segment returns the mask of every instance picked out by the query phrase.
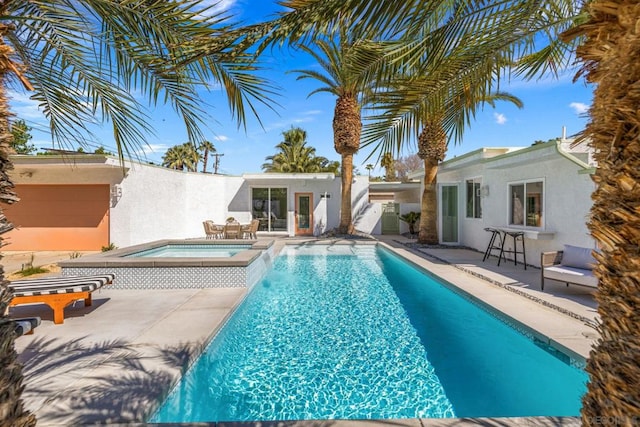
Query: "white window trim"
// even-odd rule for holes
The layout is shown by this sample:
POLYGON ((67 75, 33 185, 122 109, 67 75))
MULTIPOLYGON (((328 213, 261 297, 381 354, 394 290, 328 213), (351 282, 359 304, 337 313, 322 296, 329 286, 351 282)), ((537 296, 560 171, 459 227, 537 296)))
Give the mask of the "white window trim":
POLYGON ((480 186, 479 190, 482 191, 482 182, 483 184, 482 176, 475 176, 473 177, 468 177, 463 180, 464 194, 465 197, 463 202, 464 204, 464 214, 465 212, 464 219, 467 220, 472 220, 479 221, 483 220, 483 211, 482 200, 483 198, 481 194, 479 195, 480 211, 481 212, 480 217, 474 217, 476 216, 471 217, 467 216, 466 202, 467 200, 467 182, 472 180, 474 184, 479 182, 480 186))
MULTIPOLYGON (((506 202, 506 219, 505 223, 510 227, 534 230, 546 230, 546 208, 547 204, 546 200, 547 196, 546 191, 546 179, 542 177, 540 178, 536 178, 523 180, 507 181, 507 186, 506 191, 507 195, 506 202), (525 184, 525 188, 527 183, 535 183, 542 182, 542 199, 541 220, 541 224, 539 227, 529 226, 526 225, 526 218, 523 225, 515 225, 510 223, 511 203, 511 198, 510 189, 512 185, 518 185, 525 184)), ((526 214, 526 204, 524 208, 526 214)))

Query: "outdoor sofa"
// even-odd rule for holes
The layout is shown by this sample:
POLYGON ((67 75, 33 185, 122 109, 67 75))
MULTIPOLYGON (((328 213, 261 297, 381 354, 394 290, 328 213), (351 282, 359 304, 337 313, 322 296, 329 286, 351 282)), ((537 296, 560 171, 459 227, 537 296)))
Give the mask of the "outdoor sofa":
POLYGON ((112 283, 115 277, 112 273, 103 275, 83 276, 66 276, 12 281, 9 286, 13 292, 13 298, 9 305, 14 306, 24 304, 41 303, 46 304, 53 310, 54 324, 60 324, 64 322, 64 309, 73 302, 83 299, 85 306, 92 306, 92 292, 108 284, 112 283))
POLYGON ((598 280, 593 271, 596 262, 592 254, 593 249, 568 245, 564 245, 564 251, 543 252, 541 255, 541 289, 544 291, 545 279, 550 279, 566 283, 567 285, 572 284, 594 288, 598 286, 598 280))

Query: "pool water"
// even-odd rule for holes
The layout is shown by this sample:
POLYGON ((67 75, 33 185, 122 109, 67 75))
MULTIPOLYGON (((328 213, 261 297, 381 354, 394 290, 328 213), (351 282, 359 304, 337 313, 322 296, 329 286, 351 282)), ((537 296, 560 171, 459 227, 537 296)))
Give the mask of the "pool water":
POLYGON ((156 248, 146 250, 126 255, 126 257, 205 257, 209 258, 216 257, 230 257, 240 252, 251 248, 251 245, 167 245, 156 248))
POLYGON ((285 248, 263 280, 259 282, 152 418, 151 422, 245 421, 254 420, 435 418, 451 417, 574 416, 579 414, 581 396, 586 390, 586 374, 545 350, 492 314, 483 310, 385 249, 362 245, 342 247, 328 245, 319 255, 313 254, 319 249, 285 248))

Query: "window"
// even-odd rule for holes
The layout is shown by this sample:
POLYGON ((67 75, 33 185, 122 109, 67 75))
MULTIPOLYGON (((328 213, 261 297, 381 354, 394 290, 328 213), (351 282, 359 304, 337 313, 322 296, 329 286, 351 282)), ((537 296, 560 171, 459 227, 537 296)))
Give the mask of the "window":
POLYGON ((534 227, 542 227, 543 217, 543 182, 539 181, 509 184, 510 204, 509 225, 522 225, 534 227))
POLYGON ((252 188, 252 214, 254 219, 260 219, 259 231, 287 231, 287 188, 252 188))
POLYGON ((482 218, 481 203, 481 180, 479 178, 466 180, 466 218, 482 218))

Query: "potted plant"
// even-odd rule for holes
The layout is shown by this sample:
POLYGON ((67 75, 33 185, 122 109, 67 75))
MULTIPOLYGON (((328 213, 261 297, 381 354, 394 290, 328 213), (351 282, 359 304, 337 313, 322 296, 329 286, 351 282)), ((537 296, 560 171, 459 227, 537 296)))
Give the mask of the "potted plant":
POLYGON ((419 212, 412 211, 407 213, 400 216, 399 219, 407 223, 409 227, 409 232, 412 236, 416 234, 415 229, 415 224, 419 221, 420 217, 420 212, 419 212))

